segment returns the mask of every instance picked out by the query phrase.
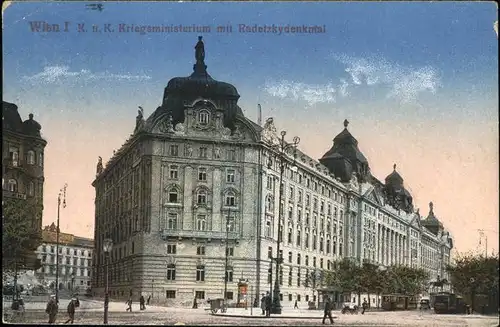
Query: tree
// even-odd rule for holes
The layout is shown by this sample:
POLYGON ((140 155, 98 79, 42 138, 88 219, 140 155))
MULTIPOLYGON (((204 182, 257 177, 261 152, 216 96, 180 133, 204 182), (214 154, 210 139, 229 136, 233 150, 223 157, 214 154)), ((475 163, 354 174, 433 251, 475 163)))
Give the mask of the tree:
POLYGON ((33 253, 42 242, 41 236, 41 232, 37 226, 39 217, 36 216, 39 211, 36 203, 32 203, 19 199, 8 198, 4 200, 2 218, 3 218, 2 249, 2 265, 4 270, 16 270, 25 264, 24 258, 33 253))
MULTIPOLYGON (((326 275, 324 270, 316 269, 315 269, 311 271, 308 271, 305 277, 304 286, 307 287, 311 287, 313 291, 313 297, 316 290, 325 286, 325 277, 326 275)), ((319 305, 319 295, 317 298, 317 302, 319 305)))
POLYGON ((428 285, 429 275, 426 271, 420 268, 415 268, 407 266, 399 265, 401 266, 392 266, 388 269, 394 277, 395 281, 388 286, 392 293, 402 293, 408 295, 414 295, 422 293, 426 289, 426 285, 428 285))
POLYGON ((447 267, 450 277, 450 281, 453 286, 456 293, 463 295, 467 302, 471 304, 473 310, 475 309, 476 299, 477 295, 483 295, 487 297, 487 303, 480 304, 487 306, 489 310, 494 310, 498 309, 499 299, 499 261, 498 254, 494 256, 486 257, 482 255, 473 255, 467 254, 465 255, 459 255, 455 260, 454 264, 447 267))

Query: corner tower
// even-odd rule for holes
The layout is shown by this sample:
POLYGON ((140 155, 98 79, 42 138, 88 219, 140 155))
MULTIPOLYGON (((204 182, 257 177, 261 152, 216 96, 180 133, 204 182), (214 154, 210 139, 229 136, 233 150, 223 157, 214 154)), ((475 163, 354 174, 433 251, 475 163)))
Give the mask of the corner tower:
POLYGON ((344 130, 335 137, 333 141, 333 145, 331 149, 325 153, 319 161, 329 169, 329 171, 343 182, 347 182, 351 179, 352 173, 356 173, 360 182, 365 182, 369 180, 370 170, 368 162, 366 158, 358 148, 358 142, 347 129, 349 122, 346 118, 344 121, 344 130))

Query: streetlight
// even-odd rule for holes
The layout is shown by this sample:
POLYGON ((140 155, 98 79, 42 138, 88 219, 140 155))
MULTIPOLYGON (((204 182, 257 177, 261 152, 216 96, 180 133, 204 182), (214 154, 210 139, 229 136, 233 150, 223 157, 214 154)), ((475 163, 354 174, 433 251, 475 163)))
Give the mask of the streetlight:
POLYGON ((230 219, 230 209, 228 209, 228 212, 226 220, 226 237, 225 244, 226 242, 225 251, 225 269, 224 290, 224 307, 227 308, 227 287, 229 274, 228 273, 228 256, 229 248, 228 243, 229 237, 229 230, 231 226, 229 221, 230 219))
POLYGON ((104 324, 108 324, 108 314, 109 294, 108 275, 109 255, 113 246, 113 241, 108 238, 103 240, 103 250, 105 254, 106 259, 105 286, 105 293, 104 312, 104 324))
MULTIPOLYGON (((279 202, 278 225, 277 249, 275 273, 275 281, 273 299, 271 311, 274 314, 281 314, 280 293, 280 285, 279 281, 280 275, 280 268, 283 258, 280 253, 280 249, 282 234, 282 230, 281 223, 283 207, 282 205, 283 189, 283 176, 286 163, 288 160, 286 151, 293 150, 294 160, 295 165, 296 148, 300 141, 299 137, 295 136, 292 143, 286 143, 285 140, 286 131, 281 131, 281 138, 278 144, 271 146, 272 150, 276 153, 276 157, 280 160, 280 175, 279 202)), ((269 161, 269 166, 272 164, 269 161)))
POLYGON ((56 239, 56 288, 56 303, 59 303, 58 293, 59 289, 59 244, 60 222, 60 215, 61 197, 62 199, 62 204, 64 209, 66 206, 66 195, 67 183, 65 183, 64 187, 60 191, 58 195, 58 203, 57 218, 56 239))

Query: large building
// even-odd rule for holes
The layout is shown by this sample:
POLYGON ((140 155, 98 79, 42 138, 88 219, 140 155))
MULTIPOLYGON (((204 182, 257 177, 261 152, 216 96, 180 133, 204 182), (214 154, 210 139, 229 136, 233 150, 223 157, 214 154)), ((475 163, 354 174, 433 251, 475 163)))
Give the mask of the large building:
MULTIPOLYGON (((14 200, 19 200, 23 202, 19 207, 23 208, 26 212, 25 216, 32 218, 31 225, 35 231, 41 232, 42 224, 43 200, 44 170, 44 149, 48 142, 41 137, 41 125, 34 120, 33 114, 29 114, 29 119, 23 121, 18 111, 18 107, 14 104, 3 101, 2 108, 2 116, 3 120, 2 125, 2 182, 3 192, 2 205, 7 206, 12 204, 14 200)), ((34 253, 26 253, 23 257, 21 262, 23 267, 27 269, 35 269, 39 263, 36 259, 34 253)))
MULTIPOLYGON (((94 243, 92 239, 80 237, 71 234, 59 232, 59 290, 66 290, 83 292, 91 287, 92 262, 94 243)), ((56 262, 57 252, 57 227, 53 222, 50 226, 46 226, 42 232, 43 244, 38 247, 37 254, 42 263, 42 267, 34 272, 39 282, 51 288, 55 288, 57 267, 56 262)))
POLYGON ((203 299, 223 297, 224 279, 228 279, 228 299, 243 300, 246 292, 258 295, 270 289, 275 269, 270 259, 276 256, 279 218, 281 211, 282 237, 280 251, 284 260, 280 274, 283 305, 316 299, 313 291, 305 282, 312 271, 333 269, 336 262, 347 256, 361 263, 366 260, 379 265, 403 264, 423 267, 432 272, 433 277, 444 276, 443 267, 447 262, 452 245, 450 236, 437 219, 431 205, 428 218, 424 219, 414 210, 412 198, 395 167, 383 183, 371 174, 368 162, 359 149, 357 140, 348 132, 348 121, 344 121, 344 129, 336 136, 332 148, 318 161, 299 151, 278 157, 276 147, 281 142, 271 117, 263 127, 246 118, 237 103, 240 96, 233 85, 215 80, 206 72, 204 45, 200 39, 196 47, 196 63, 191 76, 171 78, 165 89, 162 104, 146 120, 140 107, 134 133, 103 167, 100 157, 95 182, 95 273, 93 277, 93 290, 102 295, 105 285, 105 265, 109 267, 110 296, 119 297, 151 292, 154 299, 173 304, 192 303, 193 298, 203 299), (114 245, 109 257, 102 251, 104 238, 112 238, 114 245), (284 158, 283 189, 280 208, 280 158, 284 158), (226 272, 226 253, 229 258, 226 272))

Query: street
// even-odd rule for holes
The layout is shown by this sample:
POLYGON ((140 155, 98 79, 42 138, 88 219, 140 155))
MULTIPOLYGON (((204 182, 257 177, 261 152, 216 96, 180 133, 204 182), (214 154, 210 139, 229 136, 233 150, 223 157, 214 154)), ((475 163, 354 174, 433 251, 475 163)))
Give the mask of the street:
MULTIPOLYGON (((177 324, 194 325, 248 325, 270 326, 289 325, 312 326, 321 325, 322 311, 285 309, 281 317, 262 318, 259 310, 229 309, 227 313, 213 315, 203 308, 196 309, 152 306, 148 306, 145 311, 138 311, 135 306, 133 313, 125 312, 125 304, 120 302, 110 302, 109 311, 109 325, 173 325, 177 324)), ((455 326, 489 327, 498 326, 498 317, 473 315, 438 315, 431 312, 409 311, 383 312, 367 312, 363 315, 344 315, 337 311, 333 311, 334 325, 341 326, 455 326)), ((103 324, 103 310, 102 303, 98 301, 82 301, 81 309, 77 309, 74 324, 103 324)), ((22 322, 30 324, 45 324, 48 319, 43 310, 45 303, 27 303, 25 316, 22 322)), ((65 322, 67 318, 64 302, 61 302, 60 313, 57 317, 57 325, 65 322)))

